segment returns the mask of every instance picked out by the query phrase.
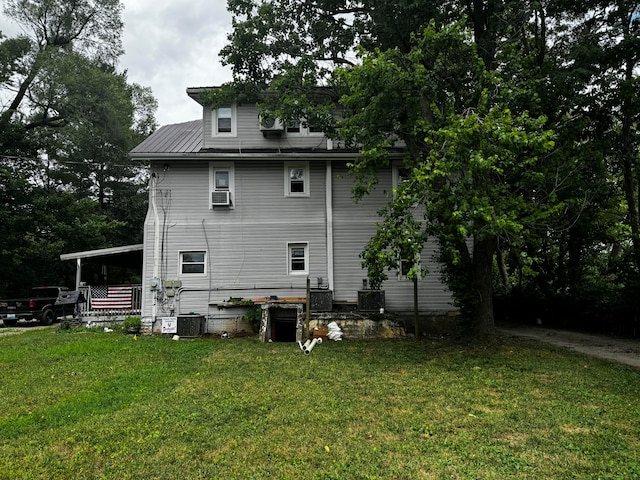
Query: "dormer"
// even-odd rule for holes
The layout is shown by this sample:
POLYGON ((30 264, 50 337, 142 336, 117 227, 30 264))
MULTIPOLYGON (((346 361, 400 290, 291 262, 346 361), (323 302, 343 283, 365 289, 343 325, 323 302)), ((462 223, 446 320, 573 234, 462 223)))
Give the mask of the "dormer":
POLYGON ((299 149, 322 150, 327 149, 327 140, 322 131, 307 124, 303 121, 286 124, 280 119, 267 119, 260 116, 257 104, 249 102, 235 102, 223 103, 214 108, 209 107, 203 99, 205 92, 215 90, 219 87, 187 88, 187 94, 202 106, 203 134, 203 148, 209 150, 231 150, 246 151, 259 149, 264 150, 284 151, 288 149, 299 149))

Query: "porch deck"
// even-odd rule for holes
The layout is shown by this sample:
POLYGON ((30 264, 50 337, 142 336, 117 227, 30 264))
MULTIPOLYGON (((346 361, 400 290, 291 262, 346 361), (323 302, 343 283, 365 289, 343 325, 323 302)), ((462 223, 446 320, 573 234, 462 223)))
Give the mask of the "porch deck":
POLYGON ((141 315, 142 289, 141 285, 124 285, 113 286, 102 285, 100 286, 81 286, 80 291, 84 295, 86 302, 79 305, 80 309, 79 314, 83 321, 120 320, 130 316, 141 315))

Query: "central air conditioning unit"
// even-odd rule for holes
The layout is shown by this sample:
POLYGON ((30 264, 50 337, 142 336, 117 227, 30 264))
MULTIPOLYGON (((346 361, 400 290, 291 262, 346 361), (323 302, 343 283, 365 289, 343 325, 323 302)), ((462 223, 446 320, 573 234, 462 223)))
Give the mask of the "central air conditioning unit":
POLYGON ((276 118, 271 120, 265 120, 260 116, 260 130, 264 132, 280 132, 284 131, 284 126, 281 120, 276 118))
POLYGON ((206 318, 202 315, 192 314, 177 315, 176 334, 182 338, 194 338, 202 336, 205 332, 206 326, 206 318))
POLYGON ((211 206, 230 206, 231 203, 230 198, 230 191, 213 191, 212 193, 211 206))

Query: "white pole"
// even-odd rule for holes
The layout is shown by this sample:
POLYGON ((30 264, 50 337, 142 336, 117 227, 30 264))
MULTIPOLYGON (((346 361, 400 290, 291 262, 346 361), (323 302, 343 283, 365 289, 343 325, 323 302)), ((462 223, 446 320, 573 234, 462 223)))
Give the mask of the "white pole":
POLYGON ((81 282, 82 261, 82 259, 77 257, 76 262, 76 276, 75 291, 79 290, 81 282))

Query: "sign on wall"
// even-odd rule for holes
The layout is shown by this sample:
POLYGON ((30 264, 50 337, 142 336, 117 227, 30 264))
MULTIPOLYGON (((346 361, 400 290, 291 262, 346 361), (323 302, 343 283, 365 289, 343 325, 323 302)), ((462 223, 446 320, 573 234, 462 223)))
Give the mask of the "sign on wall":
POLYGON ((165 334, 173 334, 177 333, 177 317, 173 316, 175 317, 163 317, 161 318, 162 322, 162 333, 165 334))

